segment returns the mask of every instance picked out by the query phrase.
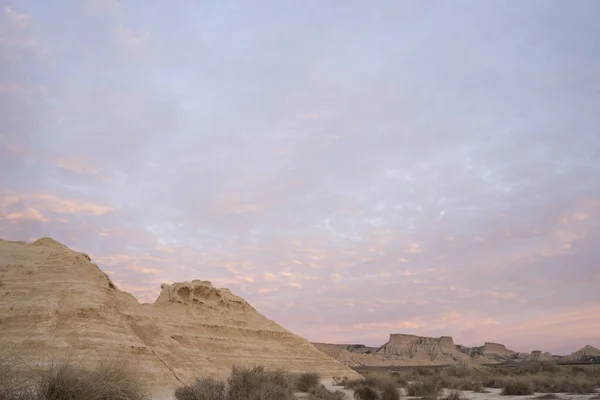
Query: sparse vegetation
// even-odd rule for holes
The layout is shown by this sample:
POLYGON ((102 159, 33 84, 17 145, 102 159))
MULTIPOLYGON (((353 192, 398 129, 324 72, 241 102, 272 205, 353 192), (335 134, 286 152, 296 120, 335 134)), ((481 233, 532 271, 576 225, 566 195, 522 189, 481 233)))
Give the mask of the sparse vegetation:
POLYGON ((319 374, 315 373, 308 372, 306 373, 302 373, 297 379, 295 383, 296 389, 301 392, 308 392, 315 388, 319 386, 321 378, 320 378, 319 374))
POLYGON ((292 387, 287 373, 283 370, 271 371, 266 371, 264 367, 260 366, 250 368, 233 366, 230 378, 228 380, 227 400, 294 400, 292 387))
POLYGON ((510 395, 512 396, 517 395, 531 395, 535 392, 531 383, 532 382, 527 381, 523 379, 512 379, 505 383, 504 387, 502 388, 501 395, 510 395))
POLYGON ((311 390, 309 393, 309 400, 345 400, 346 398, 345 394, 341 391, 332 391, 328 390, 325 386, 319 385, 311 390))
POLYGON ((400 400, 400 394, 396 385, 392 383, 389 383, 384 385, 381 389, 381 400, 400 400))
POLYGON ((547 393, 549 394, 545 394, 534 397, 533 399, 540 400, 554 400, 559 399, 561 398, 557 395, 552 393, 547 393))
POLYGON ((0 399, 5 400, 77 400, 81 399, 92 400, 144 400, 149 399, 149 393, 134 371, 128 368, 126 364, 113 362, 107 363, 102 363, 94 369, 88 369, 67 361, 58 362, 48 366, 36 375, 25 377, 22 372, 22 365, 16 359, 4 356, 0 364, 0 399))
POLYGON ((413 382, 408 385, 406 389, 408 395, 411 396, 421 397, 436 398, 439 396, 442 390, 442 387, 439 380, 435 377, 430 377, 419 381, 413 382))
POLYGON ((372 387, 364 385, 363 385, 356 387, 354 390, 354 394, 353 396, 355 400, 380 400, 380 397, 378 392, 372 387))
POLYGON ((197 379, 196 383, 192 385, 187 385, 176 389, 174 395, 177 400, 225 400, 225 384, 226 383, 209 378, 197 379))
POLYGON ((444 400, 468 400, 461 391, 455 390, 451 390, 445 398, 444 396, 444 400))

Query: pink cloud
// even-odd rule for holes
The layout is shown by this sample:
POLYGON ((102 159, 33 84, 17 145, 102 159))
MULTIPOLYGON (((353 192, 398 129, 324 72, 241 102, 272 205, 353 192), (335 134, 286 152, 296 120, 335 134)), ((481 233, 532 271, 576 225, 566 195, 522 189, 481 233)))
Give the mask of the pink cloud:
POLYGON ((4 9, 4 13, 8 18, 11 22, 20 28, 25 28, 28 26, 29 22, 29 18, 26 14, 17 12, 10 7, 5 7, 4 9))

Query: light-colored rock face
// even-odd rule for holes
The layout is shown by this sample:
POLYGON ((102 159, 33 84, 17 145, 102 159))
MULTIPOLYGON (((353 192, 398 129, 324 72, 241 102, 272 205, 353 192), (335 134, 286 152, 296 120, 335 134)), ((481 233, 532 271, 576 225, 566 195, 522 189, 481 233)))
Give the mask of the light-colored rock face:
POLYGON ((581 349, 567 356, 566 359, 570 361, 580 361, 590 357, 596 358, 600 358, 600 350, 590 345, 586 345, 581 349))
POLYGON ((378 348, 353 345, 339 345, 319 343, 314 343, 315 347, 338 360, 346 365, 354 367, 361 366, 398 366, 421 365, 476 364, 494 363, 494 360, 479 354, 475 357, 469 355, 464 351, 460 351, 453 341, 452 337, 444 336, 437 338, 403 334, 391 334, 387 343, 378 348))
POLYGON ((225 289, 214 288, 208 281, 194 281, 162 286, 161 294, 154 304, 140 304, 132 295, 119 290, 101 270, 85 254, 75 252, 50 239, 42 239, 32 244, 0 240, 0 348, 9 348, 32 361, 48 361, 55 357, 69 356, 71 360, 91 365, 103 360, 125 359, 138 368, 140 374, 157 391, 170 390, 183 382, 191 382, 198 376, 226 377, 232 365, 251 365, 262 364, 271 369, 282 368, 292 371, 314 371, 326 376, 358 376, 355 372, 319 351, 310 343, 288 331, 260 314, 245 301, 225 289))
POLYGON ((517 354, 513 351, 506 348, 505 345, 496 343, 486 342, 485 343, 482 349, 482 353, 485 355, 492 355, 504 357, 511 357, 517 354))

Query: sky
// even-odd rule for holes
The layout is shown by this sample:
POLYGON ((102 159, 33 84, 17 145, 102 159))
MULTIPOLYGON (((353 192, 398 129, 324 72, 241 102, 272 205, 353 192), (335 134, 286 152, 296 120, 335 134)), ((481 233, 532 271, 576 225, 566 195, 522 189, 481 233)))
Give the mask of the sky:
POLYGON ((600 347, 600 26, 600 2, 595 0, 561 1, 352 1, 224 1, 180 2, 108 0, 0 0, 0 238, 29 241, 48 236, 89 255, 122 288, 146 303, 156 300, 162 282, 209 280, 217 287, 228 287, 269 318, 310 341, 382 345, 391 333, 454 337, 456 343, 472 346, 497 341, 516 351, 543 350, 565 355, 588 344, 600 347))

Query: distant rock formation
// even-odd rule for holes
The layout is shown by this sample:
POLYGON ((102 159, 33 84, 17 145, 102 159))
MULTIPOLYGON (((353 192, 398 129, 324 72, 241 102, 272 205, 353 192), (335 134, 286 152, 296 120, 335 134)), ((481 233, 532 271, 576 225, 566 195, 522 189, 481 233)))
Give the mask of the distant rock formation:
POLYGON ((546 352, 535 350, 530 353, 518 353, 507 348, 502 344, 489 342, 485 342, 483 346, 469 347, 455 344, 451 336, 444 336, 437 338, 403 334, 391 334, 387 343, 378 348, 361 345, 344 345, 320 343, 313 343, 315 347, 348 366, 354 367, 363 366, 398 366, 421 365, 450 365, 454 364, 477 365, 501 363, 552 362, 566 363, 573 362, 587 362, 600 363, 600 350, 589 345, 567 356, 559 356, 546 352))
POLYGON ((0 240, 0 349, 10 349, 34 364, 56 356, 67 356, 75 362, 90 366, 102 360, 125 359, 138 367, 140 376, 152 386, 155 393, 168 392, 182 383, 190 383, 198 376, 226 377, 232 365, 264 365, 268 368, 283 368, 293 371, 314 371, 326 376, 358 377, 357 373, 316 349, 310 342, 297 336, 260 314, 248 303, 228 290, 213 287, 210 282, 197 280, 169 285, 163 283, 160 295, 154 304, 139 304, 135 297, 118 289, 108 276, 92 263, 87 254, 75 252, 48 237, 31 244, 0 240))
POLYGON ((552 358, 552 354, 547 352, 545 353, 541 353, 543 352, 539 350, 535 350, 533 351, 532 351, 530 355, 529 355, 525 358, 525 362, 548 362, 553 360, 552 358))
POLYGON ((586 345, 581 349, 563 358, 566 360, 569 361, 593 361, 596 359, 600 358, 600 350, 590 345, 586 345))
POLYGON ((479 364, 489 364, 496 363, 508 357, 513 357, 516 353, 509 350, 503 345, 490 343, 480 347, 472 348, 456 345, 451 336, 444 336, 437 338, 403 334, 391 334, 388 342, 378 348, 355 345, 342 345, 319 343, 312 343, 319 349, 332 357, 349 366, 391 366, 414 365, 442 365, 461 364, 466 365, 479 364))

